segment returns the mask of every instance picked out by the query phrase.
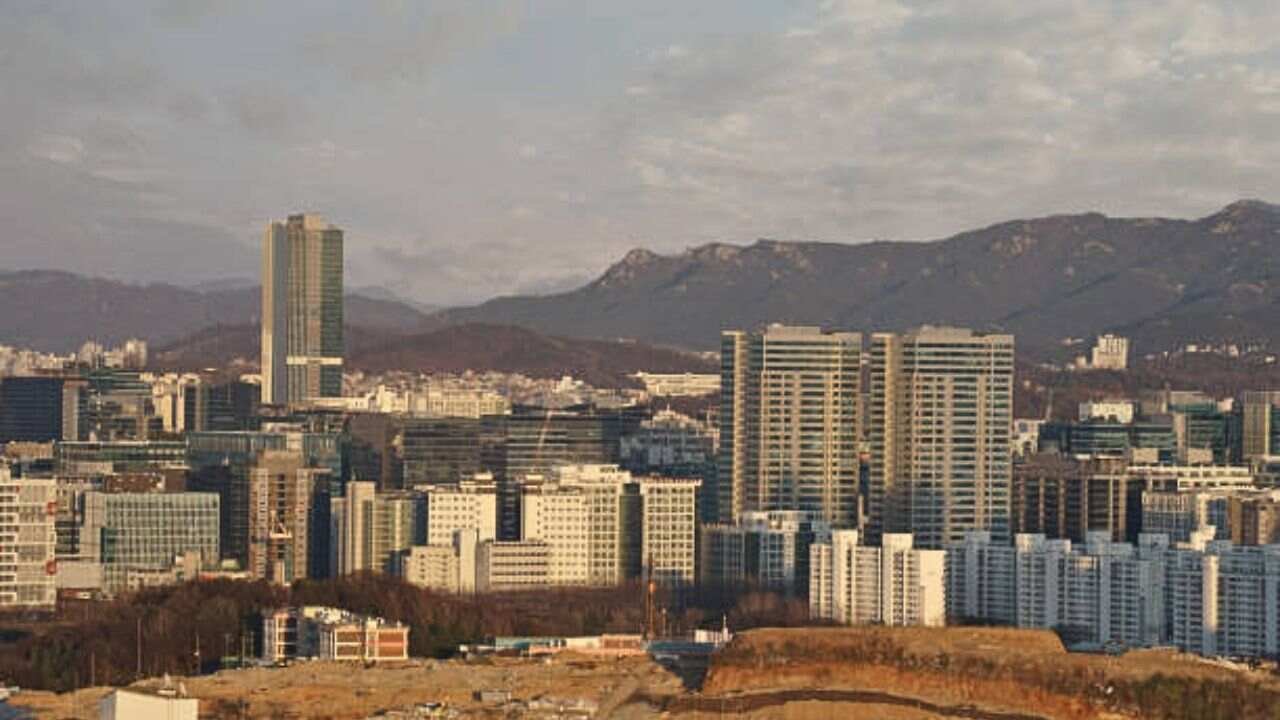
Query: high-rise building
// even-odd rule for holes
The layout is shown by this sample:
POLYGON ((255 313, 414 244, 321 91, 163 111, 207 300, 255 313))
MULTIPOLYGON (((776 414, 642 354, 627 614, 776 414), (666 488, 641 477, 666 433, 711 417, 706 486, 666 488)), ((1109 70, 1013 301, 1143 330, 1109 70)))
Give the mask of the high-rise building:
POLYGON ((923 550, 914 548, 911 534, 885 534, 879 547, 861 546, 858 530, 838 530, 833 532, 829 543, 816 544, 811 547, 810 574, 810 613, 812 618, 832 620, 844 624, 879 624, 887 626, 943 626, 946 618, 945 571, 945 552, 941 550, 923 550))
POLYGON ((82 381, 56 376, 17 376, 0 379, 0 443, 13 442, 43 442, 79 439, 79 416, 82 381))
POLYGON ((346 484, 344 497, 331 499, 331 552, 330 575, 339 576, 362 571, 394 573, 401 554, 413 546, 426 542, 425 498, 421 493, 406 491, 377 492, 375 482, 353 481, 346 484))
POLYGON ((1083 543, 1090 532, 1105 531, 1115 542, 1136 541, 1142 518, 1142 493, 1146 483, 1128 474, 1128 463, 1124 458, 1110 457, 1079 458, 1055 454, 1035 454, 1013 468, 1012 521, 1014 533, 1041 533, 1052 539, 1066 538, 1083 543))
POLYGON ((0 464, 0 574, 0 608, 25 607, 51 609, 55 606, 56 587, 55 578, 56 572, 55 549, 56 485, 55 480, 13 477, 8 466, 0 464))
MULTIPOLYGON (((286 584, 311 575, 311 569, 319 564, 313 554, 319 554, 312 541, 314 525, 318 524, 314 510, 316 505, 328 499, 329 469, 308 466, 301 452, 294 450, 265 450, 248 470, 247 507, 248 517, 247 570, 253 577, 262 578, 278 584, 286 584)), ((328 566, 329 555, 326 548, 324 565, 328 566)))
POLYGON ((1010 537, 1011 442, 1014 339, 1009 335, 981 335, 967 329, 927 327, 905 334, 880 333, 873 336, 871 354, 870 471, 868 539, 874 543, 884 533, 913 533, 917 548, 940 549, 963 538, 970 530, 990 530, 996 538, 1010 537))
POLYGON ((722 523, 734 523, 745 513, 755 511, 801 511, 815 514, 835 526, 853 526, 859 519, 859 461, 862 337, 858 333, 825 332, 815 327, 797 327, 774 324, 759 333, 726 330, 721 336, 720 452, 714 493, 706 494, 718 504, 714 516, 722 523))
POLYGON ((343 231, 314 215, 290 215, 285 223, 273 222, 268 225, 264 238, 262 276, 262 362, 262 404, 284 405, 303 402, 318 397, 341 396, 344 347, 343 324, 343 231))

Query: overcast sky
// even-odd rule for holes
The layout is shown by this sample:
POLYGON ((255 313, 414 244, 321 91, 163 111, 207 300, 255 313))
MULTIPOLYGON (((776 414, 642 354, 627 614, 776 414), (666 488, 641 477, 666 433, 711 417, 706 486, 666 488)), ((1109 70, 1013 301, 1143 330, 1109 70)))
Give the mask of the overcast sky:
POLYGON ((1127 215, 1201 216, 1239 197, 1280 198, 1280 15, 1272 0, 1217 2, 1102 0, 829 1, 746 0, 334 2, 125 2, 5 2, 0 17, 0 268, 54 267, 136 281, 190 282, 256 275, 262 226, 295 210, 315 210, 347 230, 348 285, 378 285, 421 301, 455 304, 518 291, 547 291, 580 284, 634 246, 674 253, 709 241, 931 239, 1013 217, 1091 210, 1127 215))

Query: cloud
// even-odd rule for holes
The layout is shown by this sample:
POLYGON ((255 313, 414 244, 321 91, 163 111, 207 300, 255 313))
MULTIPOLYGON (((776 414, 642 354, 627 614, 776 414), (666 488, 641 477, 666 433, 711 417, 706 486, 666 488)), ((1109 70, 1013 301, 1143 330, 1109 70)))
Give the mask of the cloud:
POLYGON ((1256 187, 1261 179, 1249 162, 1280 162, 1280 66, 1280 18, 1267 3, 1164 3, 1136 8, 1103 0, 1050 4, 989 0, 960 3, 849 0, 826 2, 810 23, 783 32, 713 40, 658 58, 647 74, 628 83, 646 92, 628 93, 627 120, 619 140, 635 180, 675 224, 698 219, 715 233, 740 239, 760 234, 831 239, 936 237, 1015 215, 1097 208, 1121 212, 1200 213, 1256 187))

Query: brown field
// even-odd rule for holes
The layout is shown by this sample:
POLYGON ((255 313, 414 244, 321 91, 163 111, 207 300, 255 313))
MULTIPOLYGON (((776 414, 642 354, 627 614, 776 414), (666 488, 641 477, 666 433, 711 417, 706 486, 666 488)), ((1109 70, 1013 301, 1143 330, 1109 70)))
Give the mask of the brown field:
MULTIPOLYGON (((328 663, 301 663, 284 668, 238 670, 182 680, 191 696, 200 698, 203 717, 356 719, 425 702, 443 702, 461 717, 540 717, 697 718, 730 717, 814 719, 832 717, 920 720, 927 718, 972 718, 976 720, 1098 719, 1142 717, 1185 718, 1221 717, 1280 718, 1280 683, 1274 675, 1160 650, 1138 651, 1118 657, 1067 653, 1052 632, 978 628, 896 629, 866 628, 767 629, 745 632, 716 657, 701 692, 686 690, 677 677, 645 657, 606 659, 564 654, 549 660, 501 658, 472 663, 461 661, 416 661, 393 667, 361 668, 328 663), (474 698, 478 690, 508 690, 513 702, 505 707, 482 704, 474 698), (1223 692, 1252 701, 1231 712, 1222 704, 1223 692)), ((64 694, 21 692, 12 702, 34 709, 41 718, 96 718, 96 704, 108 690, 95 688, 64 694)))

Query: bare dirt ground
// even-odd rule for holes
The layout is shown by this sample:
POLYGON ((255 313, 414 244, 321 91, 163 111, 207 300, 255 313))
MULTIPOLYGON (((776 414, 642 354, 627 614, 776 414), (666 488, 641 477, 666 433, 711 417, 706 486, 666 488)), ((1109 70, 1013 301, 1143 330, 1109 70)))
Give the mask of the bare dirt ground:
MULTIPOLYGON (((955 628, 939 629, 811 628, 750 631, 735 639, 733 648, 752 650, 752 654, 714 663, 701 691, 684 688, 681 678, 646 657, 603 658, 564 654, 548 659, 494 658, 476 662, 421 660, 395 666, 367 668, 329 663, 299 663, 289 667, 225 671, 214 675, 180 679, 190 696, 200 698, 202 718, 305 718, 356 719, 435 702, 444 706, 438 715, 384 715, 388 717, 497 717, 708 718, 728 717, 813 719, 833 717, 921 720, 929 718, 984 720, 1095 719, 1129 717, 1105 712, 1083 700, 995 677, 985 678, 956 674, 945 667, 908 670, 875 663, 838 660, 852 645, 886 641, 915 657, 982 658, 994 669, 1012 666, 1048 673, 1084 668, 1102 681, 1178 675, 1204 680, 1242 681, 1280 690, 1276 675, 1162 650, 1135 651, 1119 657, 1066 653, 1054 633, 1003 629, 955 628), (509 692, 509 701, 477 699, 480 691, 509 692)), ((40 718, 87 720, 97 719, 97 704, 109 689, 92 688, 61 695, 39 692, 20 692, 10 702, 33 709, 40 718)), ((160 682, 151 679, 139 685, 155 688, 160 682)))
MULTIPOLYGON (((419 661, 393 667, 364 668, 332 663, 300 663, 289 667, 233 670, 196 678, 174 678, 174 685, 181 680, 189 695, 201 699, 201 716, 257 719, 278 718, 326 718, 337 720, 365 718, 381 711, 406 709, 420 703, 442 703, 459 717, 520 717, 589 715, 620 716, 616 709, 638 691, 658 698, 682 692, 679 679, 645 657, 613 659, 561 655, 552 660, 501 658, 482 663, 419 661), (477 691, 509 691, 511 704, 480 702, 477 691)), ((40 692, 21 692, 10 701, 15 705, 30 708, 41 718, 97 720, 97 704, 110 689, 92 688, 60 695, 40 692)), ((625 717, 653 717, 656 713, 647 704, 632 702, 625 710, 625 717)), ((151 679, 138 684, 155 688, 159 683, 151 679)))

